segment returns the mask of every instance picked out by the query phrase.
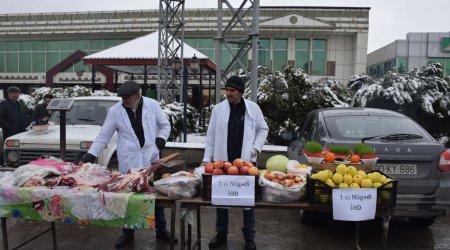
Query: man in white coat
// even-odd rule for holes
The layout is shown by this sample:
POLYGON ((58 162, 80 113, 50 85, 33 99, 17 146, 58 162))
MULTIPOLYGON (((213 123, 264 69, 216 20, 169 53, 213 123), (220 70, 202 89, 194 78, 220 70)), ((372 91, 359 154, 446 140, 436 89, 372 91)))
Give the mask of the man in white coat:
MULTIPOLYGON (((227 81, 225 87, 227 100, 223 101, 214 107, 208 128, 207 135, 205 141, 205 150, 203 163, 219 160, 232 162, 235 158, 240 158, 244 161, 256 163, 256 159, 257 153, 261 151, 268 134, 268 127, 261 110, 257 104, 242 97, 245 88, 243 80, 237 76, 232 76, 227 81)), ((209 247, 214 248, 222 245, 227 242, 228 225, 228 209, 217 208, 216 211, 216 237, 209 242, 209 247)), ((244 223, 243 231, 245 243, 245 249, 257 249, 254 242, 255 228, 255 213, 253 209, 243 209, 244 223)))
MULTIPOLYGON (((109 110, 101 130, 97 136, 89 150, 81 159, 81 163, 94 162, 97 157, 110 140, 113 135, 116 131, 118 136, 117 147, 117 156, 119 163, 119 172, 126 173, 132 168, 141 168, 150 166, 154 162, 159 160, 160 150, 164 148, 170 133, 170 124, 160 106, 158 102, 149 98, 141 96, 139 85, 133 81, 127 81, 120 86, 117 92, 118 96, 122 97, 122 101, 112 106, 109 110)), ((170 241, 170 236, 166 229, 166 224, 164 211, 164 207, 155 207, 155 218, 156 238, 161 240, 170 241)), ((134 230, 130 229, 123 229, 123 233, 116 242, 116 248, 123 248, 134 240, 134 230)))

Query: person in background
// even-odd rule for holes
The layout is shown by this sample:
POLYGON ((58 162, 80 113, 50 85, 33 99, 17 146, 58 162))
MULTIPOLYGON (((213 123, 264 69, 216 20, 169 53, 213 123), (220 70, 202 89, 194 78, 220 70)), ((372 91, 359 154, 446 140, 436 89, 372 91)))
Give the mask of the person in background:
MULTIPOLYGON (((226 99, 213 108, 212 115, 209 124, 205 141, 205 151, 202 164, 213 161, 219 160, 232 162, 235 158, 240 158, 244 161, 256 163, 256 159, 257 153, 261 151, 267 137, 269 129, 262 112, 257 104, 242 97, 245 87, 243 80, 237 76, 232 76, 227 81, 225 85, 226 99)), ((228 209, 218 208, 216 211, 216 236, 209 243, 209 248, 214 248, 222 245, 227 242, 228 227, 228 209)), ((244 222, 243 232, 245 243, 245 249, 257 249, 254 241, 255 229, 255 210, 252 208, 243 210, 244 222)))
MULTIPOLYGON (((19 102, 20 90, 17 86, 11 86, 7 88, 7 98, 0 103, 0 125, 2 129, 3 139, 4 140, 13 135, 17 134, 26 130, 26 121, 27 117, 24 106, 23 108, 19 102)), ((4 159, 3 154, 0 154, 0 164, 4 165, 4 159)))
POLYGON ((48 121, 52 113, 52 110, 47 110, 47 106, 54 97, 53 95, 49 94, 45 94, 43 100, 44 98, 43 103, 37 105, 33 113, 32 118, 32 122, 37 123, 35 124, 40 124, 41 121, 48 121))
MULTIPOLYGON (((139 168, 148 167, 154 162, 159 160, 160 152, 164 147, 171 130, 170 124, 160 106, 158 102, 150 98, 141 96, 139 85, 133 81, 125 81, 119 88, 117 92, 118 96, 122 97, 122 101, 112 106, 109 110, 101 130, 95 139, 89 150, 80 161, 80 164, 90 162, 94 162, 97 157, 102 151, 110 140, 113 134, 117 131, 118 141, 117 156, 119 163, 119 169, 120 173, 125 174, 132 168, 139 168)), ((155 218, 156 238, 165 241, 170 241, 170 237, 166 227, 164 208, 156 206, 155 209, 155 218)), ((123 248, 130 244, 134 239, 134 229, 122 229, 123 233, 115 243, 115 248, 123 248)), ((174 239, 175 244, 178 241, 174 239)))

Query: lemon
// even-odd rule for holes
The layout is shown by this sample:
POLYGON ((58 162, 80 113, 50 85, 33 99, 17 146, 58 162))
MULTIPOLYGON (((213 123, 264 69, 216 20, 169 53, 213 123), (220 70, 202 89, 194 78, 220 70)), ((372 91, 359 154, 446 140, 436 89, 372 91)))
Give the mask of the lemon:
POLYGON ((373 183, 380 183, 381 175, 379 172, 373 172, 370 178, 373 183))
POLYGON ((335 184, 331 179, 327 179, 325 183, 329 186, 333 188, 337 186, 335 184))
POLYGON ((317 174, 318 173, 315 173, 311 175, 311 178, 315 180, 317 180, 318 179, 317 174))
POLYGON ((360 188, 360 186, 356 183, 351 183, 349 186, 349 188, 360 188))
POLYGON ((379 183, 384 184, 387 178, 386 176, 382 175, 381 176, 379 182, 379 183))
POLYGON ((332 177, 333 182, 338 185, 342 183, 343 179, 343 176, 339 173, 335 173, 332 177))
POLYGON ((353 177, 355 174, 356 176, 357 170, 354 166, 350 166, 348 167, 347 168, 347 173, 349 174, 353 177))
POLYGON ((366 177, 366 172, 362 170, 358 170, 360 171, 357 171, 357 174, 361 176, 361 178, 362 176, 364 180, 366 177))
POLYGON ((341 182, 343 183, 340 183, 338 187, 341 188, 348 188, 349 187, 347 183, 341 182))
POLYGON ((347 173, 347 166, 343 164, 338 164, 340 165, 337 165, 336 169, 336 173, 338 173, 342 175, 348 174, 347 173))
POLYGON ((317 173, 317 176, 318 180, 323 181, 321 182, 325 182, 328 178, 328 172, 324 171, 321 171, 317 173))
POLYGON ((360 185, 362 180, 363 180, 363 176, 362 178, 361 176, 357 174, 358 175, 354 175, 353 178, 353 182, 359 185, 360 185))
POLYGON ((333 174, 331 170, 323 170, 328 174, 328 178, 332 178, 332 176, 333 174))
POLYGON ((352 184, 353 182, 353 177, 349 174, 345 174, 343 177, 343 182, 347 184, 348 185, 352 184))
POLYGON ((388 178, 387 177, 383 184, 390 183, 385 186, 387 188, 392 188, 393 186, 393 184, 388 182, 394 181, 392 179, 388 178))
POLYGON ((373 183, 372 186, 374 188, 378 188, 383 184, 379 183, 373 183))
POLYGON ((371 179, 363 179, 361 182, 361 187, 364 188, 372 188, 372 186, 373 184, 371 179))

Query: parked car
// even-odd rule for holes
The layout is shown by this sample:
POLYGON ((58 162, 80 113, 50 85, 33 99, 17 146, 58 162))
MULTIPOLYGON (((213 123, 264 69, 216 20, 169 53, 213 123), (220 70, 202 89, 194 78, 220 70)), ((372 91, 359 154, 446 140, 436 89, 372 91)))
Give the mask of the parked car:
MULTIPOLYGON (((90 97, 78 97, 72 98, 74 101, 73 106, 70 111, 66 111, 66 140, 65 161, 70 162, 78 162, 81 158, 88 150, 96 136, 98 134, 105 119, 109 108, 121 100, 119 97, 107 96, 94 96, 90 97)), ((37 131, 31 130, 17 134, 8 138, 4 145, 5 161, 5 165, 15 167, 25 164, 42 156, 51 156, 60 157, 60 111, 55 111, 49 119, 49 124, 55 123, 53 125, 49 125, 47 130, 41 131, 37 131)), ((97 163, 112 168, 117 168, 118 162, 116 155, 117 141, 117 135, 114 134, 107 146, 100 154, 97 159, 97 163)))
POLYGON ((297 160, 303 163, 307 162, 302 152, 305 141, 315 141, 321 143, 325 148, 334 145, 344 145, 351 146, 356 143, 365 142, 374 148, 379 158, 374 168, 379 170, 397 179, 398 183, 397 206, 394 216, 408 217, 410 222, 422 226, 428 226, 432 224, 437 216, 444 216, 449 213, 450 205, 450 153, 443 144, 437 141, 418 124, 403 114, 387 110, 367 108, 330 108, 315 110, 307 114, 294 139, 288 147, 287 152, 288 158, 297 160))

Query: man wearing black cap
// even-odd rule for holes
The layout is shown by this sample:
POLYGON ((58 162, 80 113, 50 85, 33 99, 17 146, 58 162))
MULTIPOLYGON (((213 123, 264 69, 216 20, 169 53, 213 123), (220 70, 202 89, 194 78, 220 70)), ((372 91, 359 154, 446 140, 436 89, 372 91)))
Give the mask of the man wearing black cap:
POLYGON ((18 133, 26 131, 26 122, 27 116, 24 107, 23 108, 18 100, 20 95, 20 89, 15 86, 10 86, 7 90, 7 98, 0 103, 0 125, 2 128, 3 135, 3 139, 7 138, 18 133))
MULTIPOLYGON (((139 85, 133 81, 125 81, 119 88, 117 92, 118 96, 122 97, 122 101, 111 107, 109 110, 104 123, 100 132, 97 136, 89 150, 81 160, 80 163, 93 162, 110 140, 113 135, 116 131, 118 136, 117 147, 117 156, 119 163, 119 172, 126 173, 132 168, 141 168, 150 166, 154 162, 159 160, 159 151, 164 148, 171 129, 170 124, 160 106, 158 102, 150 98, 141 96, 139 85)), ((163 207, 155 207, 155 218, 156 238, 160 240, 170 241, 170 236, 166 229, 166 221, 163 207)), ((116 242, 115 247, 122 248, 126 246, 134 240, 134 229, 123 229, 123 233, 116 242)))
MULTIPOLYGON (((257 104, 251 101, 245 100, 242 96, 245 88, 243 80, 237 76, 232 76, 227 81, 225 85, 226 97, 227 99, 216 105, 213 109, 205 141, 205 150, 203 163, 214 161, 227 161, 231 162, 235 159, 239 158, 247 162, 256 162, 256 154, 261 151, 268 134, 268 127, 261 110, 257 104)), ((227 242, 228 227, 228 209, 218 208, 216 211, 216 237, 209 242, 209 247, 214 248, 222 245, 227 242)), ((254 241, 255 229, 255 213, 253 208, 243 210, 244 222, 243 232, 245 243, 245 249, 252 250, 257 248, 254 241)))

